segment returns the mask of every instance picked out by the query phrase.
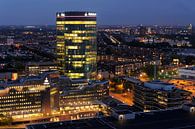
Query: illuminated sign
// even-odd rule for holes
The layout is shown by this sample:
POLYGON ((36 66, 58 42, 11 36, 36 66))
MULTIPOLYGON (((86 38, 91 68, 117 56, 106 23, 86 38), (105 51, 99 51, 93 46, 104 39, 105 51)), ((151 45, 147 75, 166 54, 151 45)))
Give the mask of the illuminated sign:
POLYGON ((96 16, 96 13, 85 13, 85 16, 96 16))
POLYGON ((96 16, 96 13, 88 13, 88 16, 96 16))

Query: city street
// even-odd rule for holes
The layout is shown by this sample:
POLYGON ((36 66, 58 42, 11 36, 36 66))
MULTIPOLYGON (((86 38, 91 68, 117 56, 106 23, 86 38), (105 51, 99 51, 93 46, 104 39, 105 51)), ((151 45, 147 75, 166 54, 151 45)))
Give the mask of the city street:
POLYGON ((110 96, 111 96, 116 99, 119 100, 124 103, 131 106, 133 105, 133 93, 132 92, 128 92, 120 94, 116 93, 110 92, 110 96))

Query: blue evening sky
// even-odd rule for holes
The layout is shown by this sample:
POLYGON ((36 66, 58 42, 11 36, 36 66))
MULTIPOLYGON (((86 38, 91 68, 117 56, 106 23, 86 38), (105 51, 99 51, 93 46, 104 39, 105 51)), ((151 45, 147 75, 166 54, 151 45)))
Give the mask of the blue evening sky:
POLYGON ((98 13, 98 23, 102 25, 119 24, 123 25, 124 24, 128 25, 147 24, 162 24, 179 25, 177 24, 183 25, 191 23, 195 23, 195 0, 0 0, 0 25, 42 25, 55 24, 55 13, 58 11, 83 11, 85 10, 90 11, 94 11, 98 13))

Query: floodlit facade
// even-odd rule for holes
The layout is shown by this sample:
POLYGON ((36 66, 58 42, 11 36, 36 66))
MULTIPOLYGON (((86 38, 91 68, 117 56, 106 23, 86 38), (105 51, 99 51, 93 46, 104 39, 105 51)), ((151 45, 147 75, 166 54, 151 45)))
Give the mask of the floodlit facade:
POLYGON ((108 81, 103 81, 101 82, 95 82, 86 86, 81 86, 74 90, 66 90, 66 88, 61 91, 60 92, 59 102, 60 112, 61 114, 69 116, 71 120, 79 119, 84 118, 92 118, 96 116, 99 112, 102 112, 106 110, 107 108, 106 106, 102 105, 101 100, 109 95, 108 81))
POLYGON ((71 120, 85 118, 91 118, 95 117, 98 113, 107 110, 106 106, 102 105, 101 100, 109 95, 108 81, 92 81, 88 82, 84 80, 73 80, 65 76, 61 75, 56 71, 52 72, 47 72, 43 73, 38 76, 28 76, 15 81, 6 82, 0 83, 0 114, 11 117, 16 121, 19 120, 30 120, 34 118, 36 119, 47 118, 51 117, 53 115, 63 116, 71 120), (71 86, 78 83, 84 85, 77 85, 77 87, 71 86), (74 87, 73 89, 70 87, 74 87))
POLYGON ((57 55, 57 59, 59 66, 59 70, 65 75, 71 78, 72 79, 94 79, 94 78, 96 74, 96 59, 97 55, 96 28, 96 13, 88 12, 60 12, 56 14, 57 37, 56 51, 57 55))
POLYGON ((50 86, 48 78, 46 76, 42 76, 40 77, 31 77, 33 78, 28 77, 18 80, 0 84, 0 114, 2 114, 6 116, 10 116, 15 119, 27 119, 35 117, 40 117, 44 115, 49 114, 51 113, 50 104, 50 86))

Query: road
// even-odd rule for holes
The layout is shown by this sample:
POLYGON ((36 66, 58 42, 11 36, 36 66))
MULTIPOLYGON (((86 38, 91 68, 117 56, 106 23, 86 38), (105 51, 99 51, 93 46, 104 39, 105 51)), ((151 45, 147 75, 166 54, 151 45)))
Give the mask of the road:
POLYGON ((128 105, 132 106, 133 104, 133 93, 129 92, 121 94, 110 92, 110 96, 111 96, 116 99, 128 105))

